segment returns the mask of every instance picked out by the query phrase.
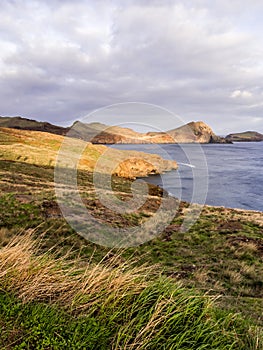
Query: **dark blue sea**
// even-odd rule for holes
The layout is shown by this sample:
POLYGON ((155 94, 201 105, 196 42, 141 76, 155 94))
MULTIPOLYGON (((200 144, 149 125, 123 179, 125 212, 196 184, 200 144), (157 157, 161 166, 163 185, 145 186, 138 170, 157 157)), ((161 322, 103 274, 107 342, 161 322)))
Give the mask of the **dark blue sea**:
POLYGON ((177 171, 173 171, 160 175, 154 175, 144 179, 146 181, 161 186, 171 194, 183 200, 194 203, 198 203, 233 208, 238 208, 263 211, 263 202, 262 198, 263 190, 263 142, 251 142, 249 143, 219 144, 211 144, 199 145, 191 144, 179 145, 175 144, 147 145, 114 145, 113 148, 124 149, 130 149, 158 154, 167 159, 173 159, 178 162, 179 168, 177 171))

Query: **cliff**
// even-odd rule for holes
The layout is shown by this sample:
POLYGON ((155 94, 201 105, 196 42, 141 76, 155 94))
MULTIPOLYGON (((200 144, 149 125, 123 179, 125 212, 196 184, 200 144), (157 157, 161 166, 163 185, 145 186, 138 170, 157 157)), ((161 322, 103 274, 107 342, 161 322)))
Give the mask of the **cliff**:
POLYGON ((216 135, 210 127, 203 122, 199 121, 200 122, 191 122, 178 128, 170 130, 166 132, 156 132, 140 133, 128 128, 124 128, 116 126, 109 126, 99 123, 93 123, 85 124, 80 122, 76 122, 73 129, 70 132, 71 136, 90 140, 96 144, 126 144, 124 143, 133 144, 158 143, 228 143, 231 142, 216 135))
POLYGON ((216 135, 213 131, 208 125, 201 121, 197 121, 199 122, 191 122, 178 128, 171 130, 170 129, 167 133, 172 136, 172 137, 176 143, 228 143, 225 139, 220 137, 216 135))
POLYGON ((245 131, 247 132, 236 133, 232 133, 226 136, 226 140, 233 142, 256 142, 263 141, 263 134, 253 131, 245 131))

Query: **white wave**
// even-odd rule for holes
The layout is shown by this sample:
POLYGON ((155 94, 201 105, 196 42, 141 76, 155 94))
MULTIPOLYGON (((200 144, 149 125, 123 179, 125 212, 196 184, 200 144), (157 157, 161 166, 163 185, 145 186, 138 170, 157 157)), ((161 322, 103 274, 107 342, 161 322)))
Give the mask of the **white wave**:
POLYGON ((177 162, 178 164, 187 166, 193 168, 195 168, 195 165, 190 164, 186 163, 181 163, 177 162))

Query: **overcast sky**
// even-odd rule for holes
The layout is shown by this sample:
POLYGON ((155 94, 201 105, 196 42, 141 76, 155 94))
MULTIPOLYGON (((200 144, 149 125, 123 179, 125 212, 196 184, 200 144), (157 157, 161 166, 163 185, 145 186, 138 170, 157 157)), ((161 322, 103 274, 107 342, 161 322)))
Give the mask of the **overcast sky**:
MULTIPOLYGON (((177 1, 153 0, 100 1, 78 0, 73 1, 53 0, 32 1, 28 0, 1 0, 0 9, 0 90, 1 102, 0 115, 19 115, 39 120, 46 120, 58 124, 66 124, 75 119, 79 119, 95 109, 111 104, 134 101, 157 104, 181 116, 185 122, 193 120, 204 120, 220 135, 234 131, 253 130, 263 131, 263 0, 257 0, 192 0, 177 1)), ((172 119, 163 118, 161 126, 165 129, 173 129, 172 119)), ((116 123, 114 116, 105 121, 112 124, 116 123)), ((153 113, 153 118, 159 117, 153 113)))

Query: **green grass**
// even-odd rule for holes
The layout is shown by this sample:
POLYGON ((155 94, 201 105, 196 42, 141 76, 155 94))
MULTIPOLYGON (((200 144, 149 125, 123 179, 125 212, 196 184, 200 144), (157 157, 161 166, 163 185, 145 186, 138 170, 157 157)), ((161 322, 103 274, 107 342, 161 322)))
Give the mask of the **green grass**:
POLYGON ((116 259, 109 263, 102 263, 81 268, 82 260, 69 261, 52 257, 50 253, 40 254, 36 248, 36 242, 32 242, 30 235, 24 235, 16 238, 0 250, 1 273, 0 278, 2 289, 0 293, 0 344, 2 349, 120 349, 186 349, 190 350, 213 349, 223 350, 228 349, 260 349, 261 343, 259 331, 239 316, 219 310, 215 307, 211 298, 195 291, 184 288, 165 277, 154 274, 146 267, 137 268, 131 263, 116 263, 116 259))
POLYGON ((20 300, 9 294, 1 292, 0 297, 0 332, 1 330, 0 343, 1 349, 85 349, 107 349, 108 337, 107 327, 99 323, 95 317, 81 317, 75 318, 57 307, 42 303, 31 303, 23 304, 20 300))
POLYGON ((215 314, 214 310, 206 305, 207 301, 200 297, 188 297, 185 290, 179 290, 174 296, 174 302, 169 305, 161 305, 161 299, 167 291, 162 287, 152 286, 146 290, 130 306, 126 313, 130 313, 128 318, 123 309, 105 310, 102 315, 91 316, 75 316, 56 306, 43 303, 23 303, 15 297, 7 293, 0 293, 0 329, 1 333, 0 340, 1 349, 99 349, 103 350, 114 349, 192 349, 196 350, 201 349, 256 349, 256 339, 253 339, 253 333, 248 334, 249 330, 248 325, 242 320, 230 314, 215 314), (160 312, 155 316, 162 319, 154 319, 154 307, 160 307, 160 312))

